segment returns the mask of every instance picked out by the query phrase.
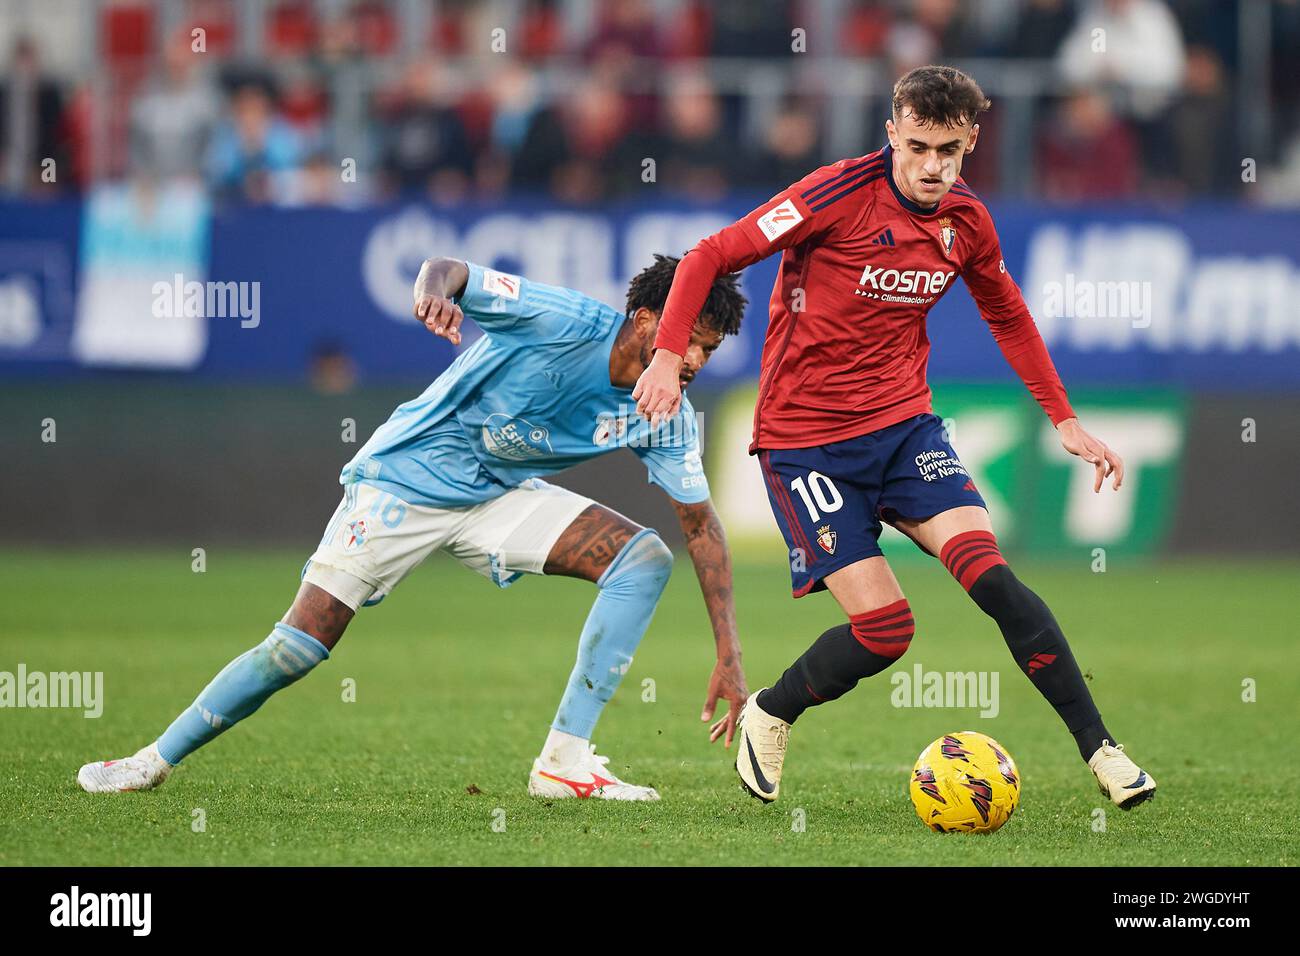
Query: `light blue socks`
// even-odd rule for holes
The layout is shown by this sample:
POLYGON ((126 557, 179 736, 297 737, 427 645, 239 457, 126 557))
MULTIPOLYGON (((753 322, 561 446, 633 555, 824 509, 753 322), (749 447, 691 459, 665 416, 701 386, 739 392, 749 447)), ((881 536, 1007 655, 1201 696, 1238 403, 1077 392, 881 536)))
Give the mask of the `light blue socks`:
POLYGON ((186 756, 216 737, 235 723, 252 714, 274 693, 300 679, 329 655, 328 649, 311 635, 283 623, 277 623, 272 632, 263 642, 233 660, 217 674, 188 709, 178 716, 157 741, 159 753, 169 764, 176 765, 186 756))
POLYGON ((631 539, 596 582, 599 590, 580 637, 577 660, 552 725, 556 730, 589 740, 600 713, 620 683, 649 624, 659 598, 669 578, 673 561, 672 553, 652 529, 643 529, 631 539))
MULTIPOLYGON (((598 717, 620 683, 645 632, 671 572, 672 554, 655 532, 646 528, 632 538, 596 582, 599 590, 580 637, 578 655, 552 726, 575 737, 590 739, 598 717)), ((159 754, 173 766, 240 720, 254 713, 272 694, 298 680, 330 655, 327 649, 311 635, 280 622, 265 641, 231 661, 157 740, 159 754)))

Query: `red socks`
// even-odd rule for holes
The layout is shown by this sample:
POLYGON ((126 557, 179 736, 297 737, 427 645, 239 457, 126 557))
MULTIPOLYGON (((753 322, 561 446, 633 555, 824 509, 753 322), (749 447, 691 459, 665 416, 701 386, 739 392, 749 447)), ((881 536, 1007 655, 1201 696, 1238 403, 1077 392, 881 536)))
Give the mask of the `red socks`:
POLYGON ((1007 564, 1000 552, 994 535, 987 531, 970 531, 953 536, 943 546, 939 556, 942 563, 963 588, 968 592, 981 575, 994 566, 1007 564))
POLYGON ((861 645, 873 653, 892 660, 901 657, 910 644, 915 628, 913 616, 907 600, 903 598, 889 605, 856 615, 850 616, 851 632, 861 645))

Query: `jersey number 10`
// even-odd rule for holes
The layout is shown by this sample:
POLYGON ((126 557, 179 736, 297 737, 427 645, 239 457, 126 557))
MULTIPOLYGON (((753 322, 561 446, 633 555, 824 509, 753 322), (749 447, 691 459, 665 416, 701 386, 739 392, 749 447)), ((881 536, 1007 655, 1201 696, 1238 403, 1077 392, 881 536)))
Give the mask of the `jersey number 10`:
POLYGON ((808 474, 806 483, 802 476, 794 479, 790 484, 791 489, 799 494, 809 513, 811 522, 819 521, 822 513, 832 513, 840 509, 845 501, 830 479, 818 472, 813 471, 808 474))

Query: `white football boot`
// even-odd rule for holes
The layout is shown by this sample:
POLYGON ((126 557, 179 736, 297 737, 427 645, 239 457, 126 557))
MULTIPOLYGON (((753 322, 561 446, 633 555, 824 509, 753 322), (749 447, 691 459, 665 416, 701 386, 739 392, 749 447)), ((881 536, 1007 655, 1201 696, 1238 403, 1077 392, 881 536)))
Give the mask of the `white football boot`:
POLYGON ((120 759, 90 763, 81 767, 77 775, 77 781, 85 792, 96 793, 121 792, 153 789, 163 783, 175 768, 162 758, 155 741, 132 756, 120 759))
POLYGON ((1089 760, 1088 764, 1098 781, 1100 791, 1121 809, 1127 810, 1153 797, 1156 790, 1156 783, 1153 778, 1134 763, 1124 752, 1122 745, 1115 746, 1105 739, 1102 745, 1089 760))
POLYGON ((759 690, 748 698, 738 722, 739 735, 736 768, 743 784, 752 796, 769 803, 777 799, 785 754, 791 725, 783 720, 768 714, 758 705, 759 690))
POLYGON ((560 768, 546 765, 540 757, 535 760, 529 778, 528 795, 553 799, 577 798, 584 799, 591 798, 624 801, 658 801, 660 797, 655 788, 630 784, 619 779, 607 766, 610 758, 596 754, 594 745, 587 745, 571 766, 560 768))

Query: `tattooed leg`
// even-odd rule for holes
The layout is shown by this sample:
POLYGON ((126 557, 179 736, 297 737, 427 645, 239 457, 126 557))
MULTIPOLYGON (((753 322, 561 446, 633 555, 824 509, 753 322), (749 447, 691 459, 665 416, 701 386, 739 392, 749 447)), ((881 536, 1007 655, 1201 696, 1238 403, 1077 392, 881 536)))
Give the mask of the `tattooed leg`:
POLYGON ((574 577, 596 582, 627 543, 643 529, 627 518, 599 504, 591 504, 566 529, 551 549, 544 567, 544 574, 574 577))

